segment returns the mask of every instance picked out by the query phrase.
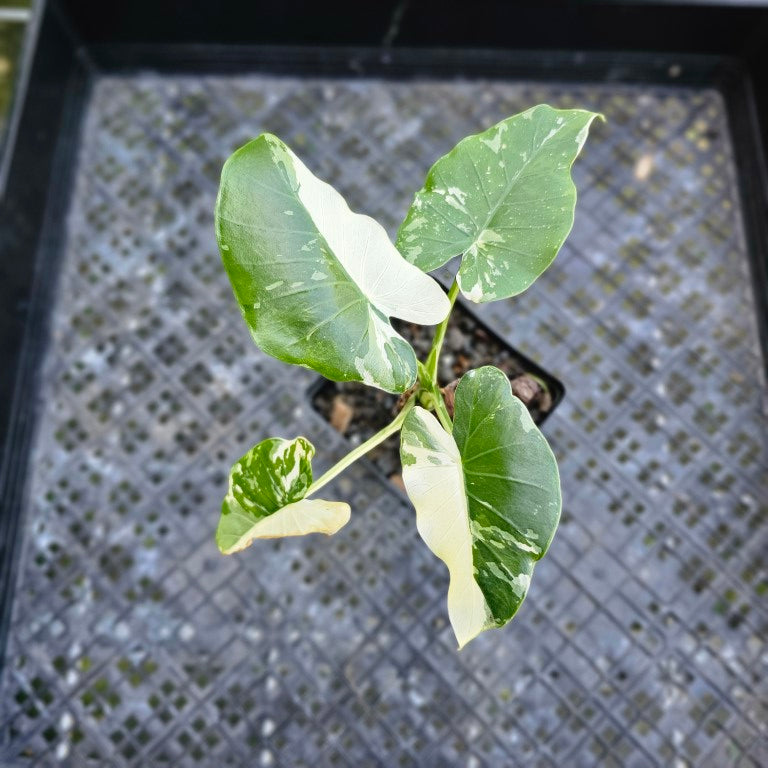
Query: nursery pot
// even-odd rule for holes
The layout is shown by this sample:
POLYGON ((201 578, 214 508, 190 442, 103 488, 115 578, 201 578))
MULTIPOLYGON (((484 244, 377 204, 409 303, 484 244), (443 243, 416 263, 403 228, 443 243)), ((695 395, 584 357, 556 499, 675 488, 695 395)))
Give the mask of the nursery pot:
MULTIPOLYGON (((496 366, 508 375, 514 393, 525 403, 537 426, 543 424, 564 397, 565 388, 562 382, 509 344, 460 300, 454 307, 448 327, 440 359, 439 379, 442 386, 453 383, 468 371, 486 365, 496 366)), ((359 445, 389 423, 398 407, 398 396, 354 382, 335 382, 320 378, 310 388, 308 394, 314 409, 353 445, 359 445)), ((398 435, 394 435, 370 451, 366 456, 377 472, 402 488, 398 435)), ((430 350, 433 328, 394 320, 393 325, 411 343, 420 359, 425 359, 430 350)))

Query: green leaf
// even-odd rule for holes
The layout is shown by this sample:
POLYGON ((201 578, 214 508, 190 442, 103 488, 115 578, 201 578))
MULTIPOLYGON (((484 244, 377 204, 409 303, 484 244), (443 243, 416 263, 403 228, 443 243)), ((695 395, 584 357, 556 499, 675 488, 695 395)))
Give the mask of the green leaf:
POLYGON ((460 648, 485 629, 502 626, 514 616, 526 595, 535 563, 546 553, 558 525, 561 503, 559 476, 555 458, 547 442, 533 422, 525 406, 512 393, 508 378, 495 367, 484 367, 465 374, 456 390, 453 435, 445 431, 431 413, 416 406, 405 420, 401 437, 401 454, 404 484, 415 507, 419 533, 432 552, 446 563, 449 571, 448 614, 460 648))
POLYGON ((230 470, 228 492, 223 502, 216 538, 219 549, 226 555, 239 551, 250 545, 255 538, 269 538, 302 535, 314 532, 333 534, 346 524, 350 517, 350 509, 347 503, 303 498, 312 482, 311 462, 315 449, 304 437, 292 439, 269 438, 252 447, 230 470))
POLYGON ((405 392, 416 378, 416 357, 410 345, 393 329, 388 319, 391 315, 416 323, 429 325, 441 322, 449 311, 449 302, 437 282, 403 259, 380 224, 369 217, 351 212, 340 193, 314 176, 285 144, 271 134, 263 134, 234 153, 224 165, 216 208, 216 232, 222 258, 243 315, 256 343, 267 353, 283 361, 308 367, 336 381, 361 381, 391 392, 405 392))
POLYGON ((463 253, 457 279, 462 292, 471 301, 482 303, 513 296, 525 291, 552 263, 572 227, 577 193, 569 172, 586 139, 591 122, 600 115, 584 110, 558 110, 542 104, 502 121, 482 133, 465 138, 431 168, 398 233, 397 246, 406 259, 428 273, 463 253))

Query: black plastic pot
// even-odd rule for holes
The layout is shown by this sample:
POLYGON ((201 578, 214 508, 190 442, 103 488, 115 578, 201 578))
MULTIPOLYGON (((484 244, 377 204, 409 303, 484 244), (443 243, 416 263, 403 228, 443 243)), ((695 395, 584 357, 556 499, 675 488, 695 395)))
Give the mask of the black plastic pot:
MULTIPOLYGON (((442 361, 454 361, 452 366, 443 366, 442 385, 463 375, 467 370, 489 364, 500 366, 513 382, 513 389, 523 376, 532 384, 540 388, 538 396, 526 404, 535 422, 541 426, 565 396, 565 388, 562 382, 509 344, 487 324, 468 308, 465 302, 460 301, 455 305, 441 356, 442 361), (458 349, 453 343, 454 335, 451 331, 457 331, 463 341, 458 349), (482 348, 482 357, 475 353, 478 346, 482 348)), ((337 398, 352 412, 348 425, 334 424, 338 431, 358 445, 389 423, 397 408, 398 397, 357 383, 338 383, 320 378, 307 392, 313 408, 325 419, 333 424, 332 412, 337 398)), ((399 474, 399 437, 395 435, 368 453, 368 459, 378 473, 389 479, 399 474)), ((395 321, 396 327, 416 348, 423 357, 426 353, 433 329, 410 325, 395 321)))
MULTIPOLYGON (((565 395, 565 386, 561 381, 511 345, 479 317, 463 302, 457 302, 453 312, 454 317, 461 320, 465 318, 469 326, 488 338, 488 346, 500 352, 494 357, 509 360, 511 364, 504 366, 511 380, 519 376, 526 375, 541 383, 543 391, 549 396, 549 405, 544 409, 537 408, 535 403, 529 405, 529 410, 536 424, 540 426, 548 419, 565 395)), ((316 410, 324 415, 317 403, 319 396, 333 396, 342 391, 343 385, 320 378, 309 390, 308 395, 316 410)), ((452 375, 457 379, 467 370, 487 364, 497 364, 492 360, 478 360, 470 358, 467 365, 454 371, 452 375)), ((449 333, 443 347, 443 355, 455 355, 464 351, 452 348, 449 333)), ((411 340, 407 325, 396 321, 398 330, 411 340)), ((362 385, 352 384, 363 392, 370 393, 374 391, 362 385)), ((382 394, 394 404, 397 400, 397 396, 382 394)), ((447 384, 448 380, 440 383, 447 384)))

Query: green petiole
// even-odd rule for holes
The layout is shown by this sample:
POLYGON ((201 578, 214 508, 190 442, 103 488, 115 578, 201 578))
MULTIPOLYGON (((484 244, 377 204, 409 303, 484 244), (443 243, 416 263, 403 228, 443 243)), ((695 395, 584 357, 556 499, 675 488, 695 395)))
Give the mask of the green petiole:
POLYGON ((306 494, 305 498, 309 497, 334 479, 352 464, 375 447, 400 430, 408 413, 417 401, 429 410, 434 410, 441 424, 446 431, 452 433, 453 425, 437 382, 437 373, 439 357, 451 313, 459 291, 458 283, 455 279, 448 293, 451 308, 445 319, 437 326, 426 364, 418 360, 418 386, 393 421, 348 454, 312 483, 306 494))
POLYGON ((454 279, 448 293, 451 309, 443 321, 437 326, 431 349, 427 359, 425 369, 430 381, 433 386, 437 387, 437 379, 438 361, 451 313, 457 297, 459 290, 457 279, 454 279))
POLYGON ((399 431, 406 417, 417 400, 415 392, 409 399, 395 419, 388 425, 352 451, 311 484, 304 498, 310 496, 330 482, 348 467, 368 452, 392 435, 399 431))

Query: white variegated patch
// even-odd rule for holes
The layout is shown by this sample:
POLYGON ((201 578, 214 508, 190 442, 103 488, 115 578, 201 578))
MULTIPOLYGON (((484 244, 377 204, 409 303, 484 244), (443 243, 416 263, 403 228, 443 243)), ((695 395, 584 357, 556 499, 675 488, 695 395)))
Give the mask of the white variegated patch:
POLYGON ((430 550, 446 564, 450 575, 448 594, 448 615, 460 648, 486 629, 495 626, 484 597, 474 577, 472 540, 461 457, 453 437, 444 430, 432 414, 420 407, 415 407, 408 417, 402 432, 401 455, 403 459, 403 480, 409 496, 416 510, 416 519, 418 531, 430 550))
POLYGON ((262 539, 306 535, 312 533, 334 534, 348 522, 351 514, 349 505, 343 502, 336 502, 317 499, 303 499, 286 506, 255 522, 251 516, 236 512, 230 513, 226 533, 220 533, 218 538, 220 550, 225 554, 231 554, 249 547, 255 539, 262 539))
POLYGON ((314 176, 290 149, 281 143, 291 160, 298 184, 297 195, 321 234, 349 276, 358 286, 369 301, 385 315, 424 325, 438 324, 444 319, 450 308, 447 297, 438 284, 418 268, 406 261, 392 243, 383 227, 371 217, 351 211, 341 194, 330 185, 314 176))

